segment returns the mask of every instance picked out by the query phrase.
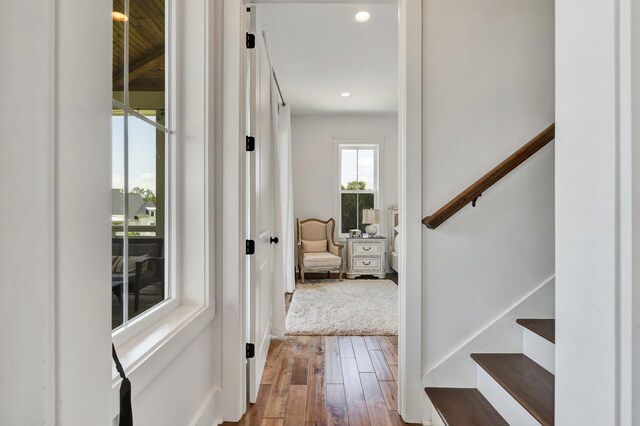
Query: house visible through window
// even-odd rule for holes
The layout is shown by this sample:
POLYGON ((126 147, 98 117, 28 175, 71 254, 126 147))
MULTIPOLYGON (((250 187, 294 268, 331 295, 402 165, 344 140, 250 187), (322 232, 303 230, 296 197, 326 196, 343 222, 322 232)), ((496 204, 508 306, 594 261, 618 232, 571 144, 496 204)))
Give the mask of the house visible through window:
POLYGON ((362 225, 362 210, 374 208, 377 204, 378 190, 378 147, 369 145, 356 146, 350 145, 339 145, 340 178, 340 234, 348 234, 351 229, 360 229, 364 232, 366 225, 362 225))
POLYGON ((112 328, 124 327, 131 319, 170 298, 166 272, 168 223, 170 219, 166 206, 168 198, 168 138, 170 125, 167 119, 167 49, 166 0, 113 0, 113 76, 111 225, 112 229, 112 328))

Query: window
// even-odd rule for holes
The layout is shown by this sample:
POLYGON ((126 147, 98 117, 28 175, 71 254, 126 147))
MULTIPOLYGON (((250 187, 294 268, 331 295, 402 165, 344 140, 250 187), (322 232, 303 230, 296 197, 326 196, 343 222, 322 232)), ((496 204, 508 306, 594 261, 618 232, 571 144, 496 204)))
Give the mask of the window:
POLYGON ((378 205, 379 201, 378 145, 339 145, 339 177, 340 235, 348 234, 350 229, 360 229, 364 232, 366 225, 362 225, 362 210, 374 208, 378 205))
POLYGON ((168 17, 166 0, 113 0, 113 51, 112 178, 112 198, 111 215, 112 237, 112 330, 126 325, 134 318, 171 297, 167 271, 168 246, 167 241, 169 222, 168 209, 169 153, 168 146, 170 130, 166 106, 169 92, 167 88, 168 17))
MULTIPOLYGON (((215 66, 223 57, 216 41, 222 34, 214 24, 223 11, 221 2, 202 2, 158 0, 113 0, 114 13, 113 56, 113 208, 112 234, 114 253, 118 253, 119 245, 129 250, 122 263, 128 262, 130 257, 147 257, 146 251, 162 252, 160 256, 145 263, 143 259, 133 259, 134 269, 140 264, 143 288, 137 286, 135 271, 129 272, 130 264, 119 269, 127 272, 112 273, 113 327, 112 338, 128 376, 138 389, 143 389, 160 374, 176 353, 182 351, 214 319, 217 269, 216 217, 216 173, 214 151, 218 112, 215 94, 222 93, 222 83, 215 71, 215 66), (133 202, 140 197, 145 205, 134 214, 133 202), (174 255, 179 240, 180 257, 174 255), (135 310, 135 296, 139 297, 139 308, 135 310)), ((117 407, 119 395, 119 373, 113 368, 112 404, 117 407)))

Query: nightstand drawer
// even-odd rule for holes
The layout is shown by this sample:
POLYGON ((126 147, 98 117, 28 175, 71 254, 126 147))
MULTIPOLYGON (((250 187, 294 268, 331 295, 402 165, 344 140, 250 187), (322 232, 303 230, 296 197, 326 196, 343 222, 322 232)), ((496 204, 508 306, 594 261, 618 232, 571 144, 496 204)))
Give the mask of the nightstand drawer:
POLYGON ((357 258, 353 259, 353 268, 362 270, 367 269, 377 270, 380 269, 380 258, 357 258))
POLYGON ((374 255, 379 255, 381 250, 381 243, 375 243, 353 242, 354 255, 361 255, 365 254, 374 255))

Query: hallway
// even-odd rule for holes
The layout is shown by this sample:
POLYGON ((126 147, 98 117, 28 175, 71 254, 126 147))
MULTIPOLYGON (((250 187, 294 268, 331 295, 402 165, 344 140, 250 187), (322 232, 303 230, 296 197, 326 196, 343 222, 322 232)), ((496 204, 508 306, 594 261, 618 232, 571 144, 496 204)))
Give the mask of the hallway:
POLYGON ((256 404, 252 404, 239 423, 223 423, 227 425, 237 424, 245 425, 405 425, 396 410, 397 386, 397 336, 287 336, 284 340, 272 340, 256 404))

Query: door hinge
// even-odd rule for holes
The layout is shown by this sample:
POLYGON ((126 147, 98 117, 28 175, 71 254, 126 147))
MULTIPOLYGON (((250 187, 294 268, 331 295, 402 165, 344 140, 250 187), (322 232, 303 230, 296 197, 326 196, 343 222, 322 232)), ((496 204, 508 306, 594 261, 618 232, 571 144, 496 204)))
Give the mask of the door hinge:
POLYGON ((251 136, 246 136, 246 151, 250 152, 255 150, 255 137, 251 136))
POLYGON ((255 357, 255 345, 252 343, 247 343, 246 346, 246 359, 250 359, 255 357))
POLYGON ((247 255, 251 255, 255 254, 255 241, 253 240, 246 240, 246 253, 247 255))
POLYGON ((246 35, 246 46, 248 49, 252 49, 255 48, 255 35, 247 32, 246 35))

